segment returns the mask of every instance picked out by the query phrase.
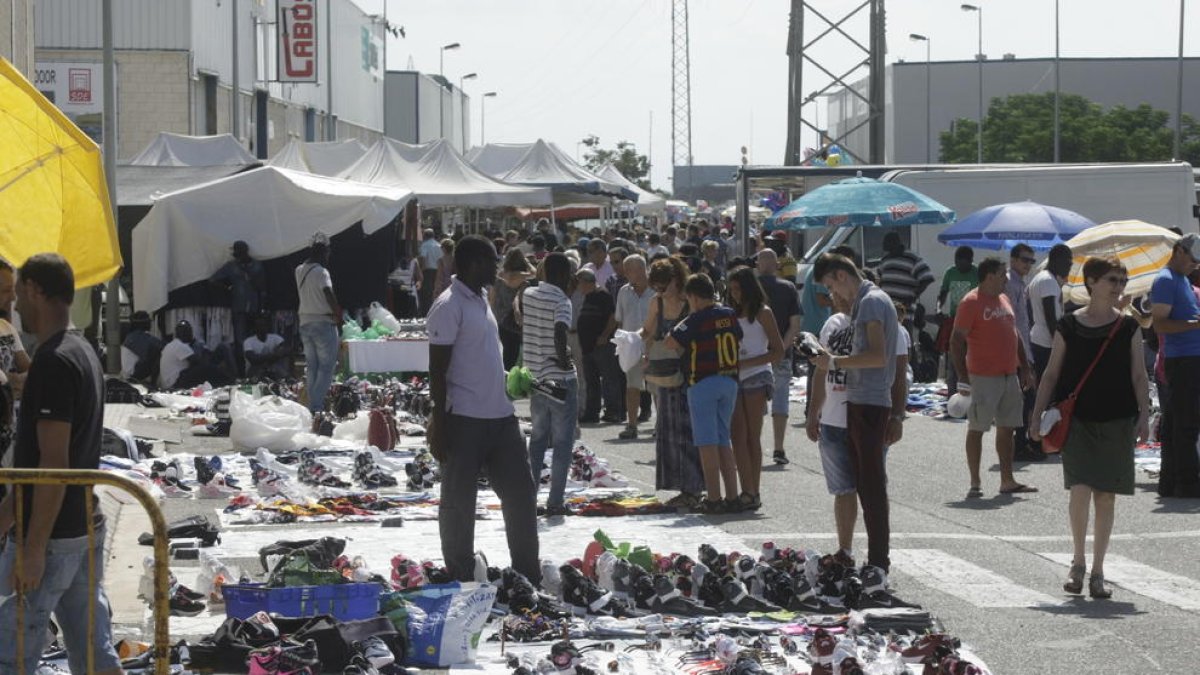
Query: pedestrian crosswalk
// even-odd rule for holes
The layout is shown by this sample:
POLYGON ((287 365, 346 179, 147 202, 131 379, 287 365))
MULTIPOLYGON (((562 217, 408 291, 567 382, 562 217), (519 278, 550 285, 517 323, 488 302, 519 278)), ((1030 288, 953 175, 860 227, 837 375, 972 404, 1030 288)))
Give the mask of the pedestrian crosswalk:
MULTIPOLYGON (((1106 555, 1104 575, 1107 581, 1128 591, 1139 594, 1184 610, 1200 610, 1200 582, 1180 575, 1164 571, 1119 555, 1106 555)), ((1041 556, 1059 564, 1066 568, 1072 563, 1072 553, 1042 553, 1041 556)))
POLYGON ((1025 607, 1056 605, 1061 601, 1045 593, 1022 586, 999 574, 937 549, 898 549, 891 552, 892 567, 925 586, 946 593, 977 607, 984 608, 1025 607))

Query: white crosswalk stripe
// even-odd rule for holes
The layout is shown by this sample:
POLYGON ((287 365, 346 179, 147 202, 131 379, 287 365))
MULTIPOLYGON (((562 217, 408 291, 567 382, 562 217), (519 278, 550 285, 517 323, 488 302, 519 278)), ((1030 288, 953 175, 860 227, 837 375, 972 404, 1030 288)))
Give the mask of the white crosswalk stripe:
POLYGON ((954 596, 974 606, 984 608, 1000 608, 1046 606, 1061 604, 1060 600, 1045 593, 1024 587, 1003 576, 937 549, 894 549, 890 552, 893 568, 928 588, 954 596))
MULTIPOLYGON (((1106 580, 1121 588, 1185 610, 1200 610, 1200 582, 1183 576, 1163 571, 1148 565, 1117 555, 1108 554, 1104 562, 1106 580)), ((1042 557, 1069 568, 1073 558, 1071 553, 1039 553, 1042 557)))

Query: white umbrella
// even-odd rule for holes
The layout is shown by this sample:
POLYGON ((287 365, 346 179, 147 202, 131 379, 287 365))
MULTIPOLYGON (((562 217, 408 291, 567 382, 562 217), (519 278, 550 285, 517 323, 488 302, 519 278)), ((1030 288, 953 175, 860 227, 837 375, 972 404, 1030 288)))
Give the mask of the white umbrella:
POLYGON ((1064 291, 1064 299, 1079 304, 1086 304, 1088 296, 1083 277, 1082 268, 1087 259, 1093 257, 1117 257, 1127 268, 1129 280, 1126 290, 1127 295, 1137 297, 1149 293, 1157 274, 1169 261, 1174 243, 1181 237, 1162 227, 1135 220, 1111 222, 1088 228, 1065 243, 1073 253, 1073 263, 1064 291))

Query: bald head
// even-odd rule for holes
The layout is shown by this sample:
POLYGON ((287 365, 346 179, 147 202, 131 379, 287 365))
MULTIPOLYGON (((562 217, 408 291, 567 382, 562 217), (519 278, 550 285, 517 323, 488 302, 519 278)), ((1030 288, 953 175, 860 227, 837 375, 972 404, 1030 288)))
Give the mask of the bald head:
POLYGON ((778 267, 778 259, 777 255, 773 250, 764 248, 757 254, 756 261, 756 267, 759 275, 766 275, 773 276, 777 273, 778 267))

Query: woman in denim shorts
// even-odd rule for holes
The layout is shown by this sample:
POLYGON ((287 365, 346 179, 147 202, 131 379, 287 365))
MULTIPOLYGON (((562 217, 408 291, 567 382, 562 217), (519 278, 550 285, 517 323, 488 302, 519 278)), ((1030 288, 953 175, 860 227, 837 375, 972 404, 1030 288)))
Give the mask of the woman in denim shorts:
POLYGON ((727 289, 729 304, 735 312, 743 334, 739 349, 739 385, 732 421, 733 451, 741 487, 738 504, 740 510, 756 510, 761 507, 760 484, 762 465, 761 433, 768 400, 772 397, 774 382, 772 365, 782 359, 784 348, 773 312, 766 301, 765 293, 754 271, 747 267, 739 267, 729 274, 727 289))

